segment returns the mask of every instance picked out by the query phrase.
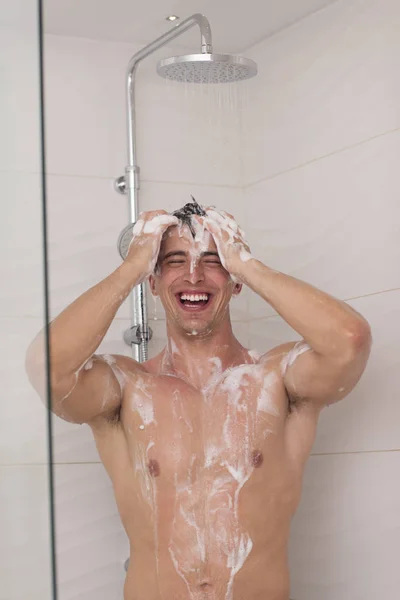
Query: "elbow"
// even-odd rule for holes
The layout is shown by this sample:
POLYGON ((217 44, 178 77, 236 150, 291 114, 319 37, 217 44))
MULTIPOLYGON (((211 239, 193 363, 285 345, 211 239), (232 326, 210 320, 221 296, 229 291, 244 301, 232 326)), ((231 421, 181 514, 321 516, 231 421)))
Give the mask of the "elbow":
POLYGON ((370 325, 364 318, 360 318, 347 328, 345 333, 347 350, 351 358, 361 353, 369 355, 372 343, 372 334, 370 325))

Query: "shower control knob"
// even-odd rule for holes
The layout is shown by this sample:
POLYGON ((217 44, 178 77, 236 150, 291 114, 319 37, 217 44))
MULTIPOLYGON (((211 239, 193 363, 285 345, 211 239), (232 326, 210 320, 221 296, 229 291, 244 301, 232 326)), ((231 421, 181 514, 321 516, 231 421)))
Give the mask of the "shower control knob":
POLYGON ((126 194, 127 192, 126 180, 125 175, 119 177, 115 180, 114 185, 116 191, 121 194, 126 194))

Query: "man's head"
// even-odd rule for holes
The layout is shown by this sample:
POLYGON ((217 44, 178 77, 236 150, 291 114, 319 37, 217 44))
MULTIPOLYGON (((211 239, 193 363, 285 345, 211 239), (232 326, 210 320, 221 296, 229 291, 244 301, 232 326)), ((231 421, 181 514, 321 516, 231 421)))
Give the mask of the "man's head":
POLYGON ((225 319, 229 318, 229 302, 232 296, 240 293, 241 285, 233 282, 231 276, 222 266, 214 239, 201 225, 201 218, 206 215, 205 210, 195 201, 172 213, 180 220, 180 225, 170 227, 163 236, 156 268, 150 279, 152 293, 159 296, 166 312, 167 319, 183 332, 189 335, 207 335, 216 329, 225 319))

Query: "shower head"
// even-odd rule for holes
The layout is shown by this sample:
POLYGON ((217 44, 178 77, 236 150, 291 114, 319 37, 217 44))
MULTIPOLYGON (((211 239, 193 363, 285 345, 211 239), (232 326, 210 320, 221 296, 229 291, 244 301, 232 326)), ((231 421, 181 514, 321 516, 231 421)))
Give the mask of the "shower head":
POLYGON ((253 60, 238 56, 223 54, 215 54, 204 53, 200 54, 194 54, 171 57, 160 61, 157 66, 157 71, 159 75, 169 80, 194 83, 227 83, 241 81, 252 77, 257 74, 257 65, 253 60))

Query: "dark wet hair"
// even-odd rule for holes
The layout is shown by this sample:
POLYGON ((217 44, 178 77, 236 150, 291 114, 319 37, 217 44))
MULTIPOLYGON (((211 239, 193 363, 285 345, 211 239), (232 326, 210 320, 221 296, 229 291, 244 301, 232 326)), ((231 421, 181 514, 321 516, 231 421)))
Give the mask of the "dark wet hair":
POLYGON ((192 215, 206 216, 206 212, 204 210, 197 202, 193 196, 191 195, 193 202, 188 203, 183 207, 173 212, 172 215, 176 216, 182 223, 188 226, 194 238, 195 236, 195 232, 192 226, 191 219, 192 215))

